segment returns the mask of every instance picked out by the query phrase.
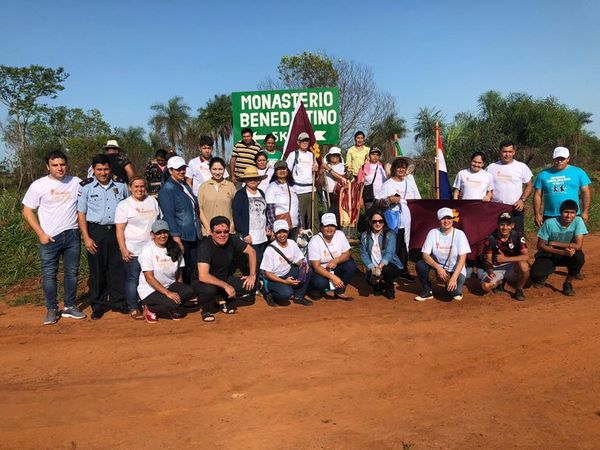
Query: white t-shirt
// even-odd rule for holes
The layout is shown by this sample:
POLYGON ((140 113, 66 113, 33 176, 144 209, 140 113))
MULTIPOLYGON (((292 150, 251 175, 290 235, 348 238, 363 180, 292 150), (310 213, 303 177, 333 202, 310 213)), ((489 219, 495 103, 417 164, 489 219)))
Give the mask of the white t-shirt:
POLYGON ((279 277, 283 277, 290 271, 291 267, 289 263, 275 250, 271 246, 275 245, 288 259, 290 261, 295 263, 304 258, 305 257, 295 241, 288 239, 286 248, 282 247, 276 240, 266 247, 261 264, 260 269, 266 271, 270 272, 279 277))
MULTIPOLYGON (((459 256, 469 254, 471 250, 466 236, 462 230, 454 228, 454 238, 452 231, 446 235, 442 234, 439 228, 430 230, 422 247, 422 252, 429 254, 435 258, 438 263, 442 265, 445 270, 449 272, 453 272, 459 256)), ((464 264, 460 272, 466 277, 466 269, 464 264)))
MULTIPOLYGON (((403 200, 414 199, 420 199, 421 197, 417 186, 413 178, 406 176, 403 181, 398 181, 392 178, 388 179, 383 185, 376 197, 377 199, 381 199, 389 197, 395 194, 399 194, 403 200)), ((390 208, 396 211, 402 211, 399 202, 390 208)), ((400 222, 397 228, 404 228, 403 217, 401 213, 400 218, 400 222)))
POLYGON ((312 192, 312 170, 314 162, 313 153, 310 151, 298 151, 298 159, 296 164, 294 165, 296 152, 292 151, 288 156, 286 160, 287 165, 292 174, 295 184, 292 189, 298 194, 308 193, 312 192), (300 186, 299 184, 302 184, 306 186, 300 186))
POLYGON ((487 192, 493 190, 493 182, 492 175, 488 172, 484 170, 480 170, 477 172, 472 172, 471 169, 465 169, 458 172, 453 185, 453 188, 457 189, 463 193, 461 199, 466 200, 482 200, 487 194, 487 192))
POLYGON ((265 193, 266 200, 267 204, 276 204, 276 209, 275 214, 278 215, 286 212, 290 212, 292 224, 292 228, 298 226, 299 207, 298 198, 293 189, 289 188, 287 183, 282 184, 275 181, 270 183, 265 193), (290 195, 291 197, 291 206, 290 203, 290 195))
POLYGON ((249 203, 249 235, 251 236, 253 245, 261 244, 267 241, 266 228, 266 201, 260 193, 252 194, 250 192, 246 191, 249 203))
POLYGON ((135 200, 132 195, 120 202, 117 206, 115 213, 115 223, 127 224, 124 231, 127 249, 131 251, 135 256, 139 256, 140 253, 145 244, 151 240, 151 226, 158 217, 160 212, 157 200, 153 196, 149 196, 142 201, 135 200))
POLYGON ((139 282, 137 290, 139 296, 142 300, 155 291, 147 282, 144 275, 143 271, 153 271, 154 276, 160 284, 167 288, 176 281, 177 272, 179 268, 185 266, 183 255, 180 256, 178 261, 172 261, 171 257, 167 255, 167 249, 158 247, 153 241, 149 241, 143 248, 139 256, 138 261, 141 267, 142 272, 140 273, 139 282))
MULTIPOLYGON (((189 161, 185 176, 192 179, 192 190, 196 198, 201 184, 208 180, 212 178, 210 171, 209 164, 210 160, 206 161, 201 161, 201 157, 195 157, 189 161)), ((229 176, 227 169, 225 169, 224 178, 228 178, 229 176)))
POLYGON ((332 238, 331 242, 326 244, 321 233, 319 233, 312 237, 308 246, 308 255, 310 261, 315 261, 319 259, 321 266, 325 267, 328 262, 333 259, 338 257, 349 250, 351 247, 344 233, 337 229, 332 238))
POLYGON ((493 201, 511 205, 514 205, 520 198, 523 192, 523 184, 528 183, 531 179, 533 175, 528 166, 522 162, 514 160, 509 164, 504 164, 500 161, 490 164, 486 170, 492 175, 494 191, 493 194, 493 201))
POLYGON ((383 168, 380 164, 367 162, 369 163, 365 163, 365 169, 368 165, 369 171, 368 175, 365 170, 364 182, 365 185, 373 185, 373 191, 376 199, 379 193, 384 182, 385 176, 385 172, 383 168))
POLYGON ((30 185, 21 203, 30 208, 38 211, 38 217, 40 225, 43 231, 50 236, 55 236, 66 230, 78 229, 77 214, 77 203, 78 195, 81 179, 75 176, 67 175, 63 180, 59 180, 46 176, 35 181, 30 185))
POLYGON ((373 264, 378 265, 381 263, 382 259, 382 250, 379 244, 379 235, 374 233, 371 233, 371 238, 373 242, 371 253, 371 260, 373 264))
MULTIPOLYGON (((336 179, 330 173, 326 173, 327 189, 328 192, 330 193, 334 192, 336 183, 336 179)), ((344 175, 345 173, 345 164, 342 162, 339 163, 331 166, 332 170, 336 172, 336 173, 340 175, 344 175)))

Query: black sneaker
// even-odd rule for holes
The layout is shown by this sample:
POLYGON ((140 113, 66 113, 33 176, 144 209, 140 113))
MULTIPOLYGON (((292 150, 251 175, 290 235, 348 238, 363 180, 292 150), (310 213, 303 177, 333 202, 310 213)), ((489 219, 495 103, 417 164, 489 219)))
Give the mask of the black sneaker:
POLYGON ((516 289, 515 296, 515 300, 520 301, 524 301, 525 299, 525 297, 523 289, 516 289))
POLYGON ((412 275, 409 274, 408 271, 404 271, 399 274, 398 278, 408 283, 413 283, 416 281, 416 277, 412 275))
POLYGON ((415 297, 414 300, 420 302, 432 299, 434 298, 432 291, 423 291, 420 295, 415 297))
POLYGON ((575 292, 574 290, 571 282, 565 282, 563 285, 563 294, 567 296, 575 296, 575 292))
POLYGON ((497 294, 505 292, 504 285, 504 281, 503 281, 499 284, 492 290, 494 294, 497 294))
POLYGON ((277 304, 274 300, 272 294, 269 293, 264 295, 264 298, 268 306, 272 307, 276 307, 277 305, 277 304))
POLYGON ((387 289, 389 290, 385 290, 384 295, 387 299, 392 300, 396 299, 395 298, 395 291, 392 289, 387 289))
POLYGON ((299 304, 305 306, 312 306, 313 304, 313 302, 303 297, 301 298, 294 298, 294 303, 299 304))

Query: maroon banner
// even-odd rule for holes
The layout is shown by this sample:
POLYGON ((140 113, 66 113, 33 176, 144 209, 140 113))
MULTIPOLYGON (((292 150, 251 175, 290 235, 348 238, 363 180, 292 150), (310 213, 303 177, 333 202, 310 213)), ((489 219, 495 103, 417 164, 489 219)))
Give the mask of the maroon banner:
POLYGON ((293 114, 290 127, 287 138, 284 145, 282 159, 285 160, 291 151, 295 151, 298 147, 297 139, 301 132, 305 132, 309 135, 310 141, 309 147, 311 150, 316 143, 314 131, 305 107, 302 101, 299 101, 293 114))
POLYGON ((442 207, 452 208, 454 215, 454 227, 463 230, 473 251, 471 258, 483 252, 482 242, 497 228, 497 221, 500 214, 504 212, 511 212, 514 206, 495 202, 485 202, 478 200, 407 200, 408 207, 411 213, 410 249, 420 249, 423 244, 428 233, 431 229, 439 227, 437 212, 442 207))

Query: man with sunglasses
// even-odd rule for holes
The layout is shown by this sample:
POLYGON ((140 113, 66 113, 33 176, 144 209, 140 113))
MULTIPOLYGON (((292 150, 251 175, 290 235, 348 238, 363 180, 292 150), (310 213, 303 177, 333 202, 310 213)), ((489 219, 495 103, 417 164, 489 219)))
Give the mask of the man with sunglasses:
POLYGON ((214 321, 213 313, 220 311, 226 314, 232 314, 236 312, 236 300, 240 299, 248 303, 253 303, 256 280, 256 253, 252 247, 235 235, 230 235, 231 223, 229 219, 223 216, 216 216, 210 220, 210 235, 203 239, 197 250, 198 272, 198 280, 194 281, 192 285, 198 296, 198 300, 203 306, 202 318, 206 322, 214 321), (248 260, 249 273, 241 278, 233 275, 237 267, 236 261, 240 261, 242 253, 246 255, 248 260))

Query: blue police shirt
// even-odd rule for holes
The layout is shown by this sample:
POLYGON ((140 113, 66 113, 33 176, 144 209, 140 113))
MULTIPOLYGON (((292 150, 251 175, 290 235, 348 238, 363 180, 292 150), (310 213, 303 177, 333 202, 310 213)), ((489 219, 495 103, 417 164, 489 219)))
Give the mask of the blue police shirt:
POLYGON ((81 182, 77 206, 78 212, 86 213, 86 221, 103 225, 114 224, 116 207, 121 201, 129 196, 127 187, 124 183, 112 180, 109 182, 108 186, 102 186, 94 176, 81 182))
POLYGON ((544 210, 543 215, 547 217, 556 217, 560 216, 560 206, 562 202, 568 199, 574 200, 577 204, 579 214, 579 192, 581 188, 590 184, 591 182, 585 171, 578 167, 573 166, 569 166, 559 172, 552 168, 543 170, 537 177, 534 185, 535 189, 541 189, 544 199, 544 210))

